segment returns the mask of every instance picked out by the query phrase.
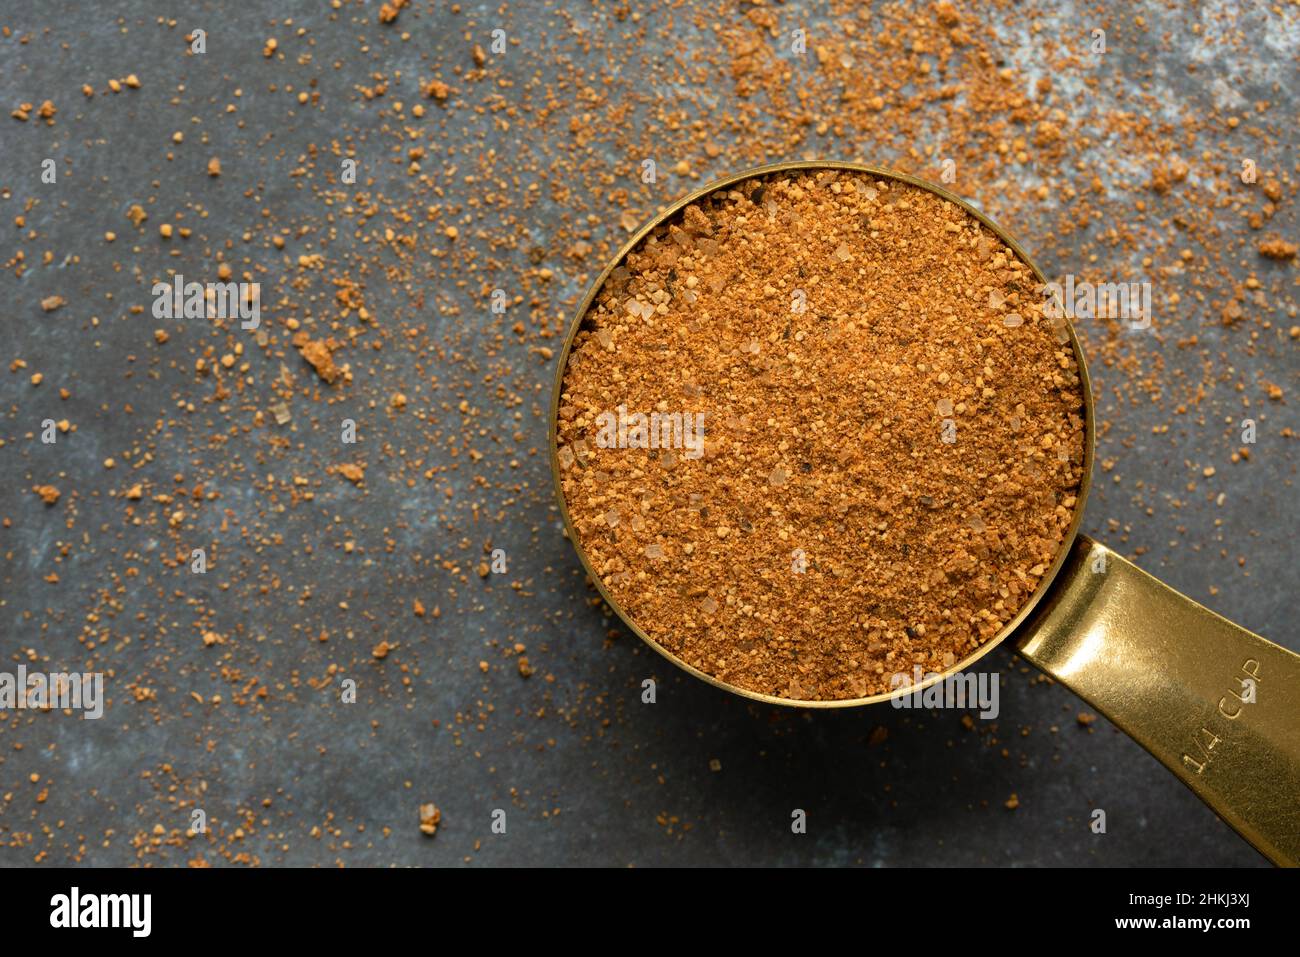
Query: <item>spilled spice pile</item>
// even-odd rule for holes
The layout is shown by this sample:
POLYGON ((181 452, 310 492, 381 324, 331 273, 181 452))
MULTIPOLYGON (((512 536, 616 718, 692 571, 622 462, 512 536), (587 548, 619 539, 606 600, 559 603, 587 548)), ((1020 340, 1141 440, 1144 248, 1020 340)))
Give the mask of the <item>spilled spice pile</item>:
POLYGON ((804 700, 855 698, 888 691, 895 675, 946 669, 978 648, 1017 614, 1055 557, 1073 518, 1085 458, 1082 383, 1064 324, 1044 317, 1034 272, 966 210, 920 188, 851 171, 825 169, 755 178, 712 193, 653 231, 611 275, 588 312, 569 357, 559 411, 558 450, 564 493, 581 546, 612 596, 653 639, 699 670, 751 691, 804 700), (702 414, 705 442, 692 446, 690 433, 702 414))

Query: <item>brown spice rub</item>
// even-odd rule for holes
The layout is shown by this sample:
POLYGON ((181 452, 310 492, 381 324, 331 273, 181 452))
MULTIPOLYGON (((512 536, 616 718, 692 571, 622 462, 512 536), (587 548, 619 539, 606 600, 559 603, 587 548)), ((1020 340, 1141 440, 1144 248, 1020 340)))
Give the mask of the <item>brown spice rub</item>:
POLYGON ((1300 249, 1296 244, 1289 243, 1277 237, 1271 237, 1262 241, 1258 245, 1258 251, 1265 257, 1281 260, 1294 259, 1300 249))
POLYGON ((42 500, 47 505, 53 505, 57 503, 61 495, 60 491, 57 487, 50 485, 37 485, 32 489, 42 500))
POLYGON ((589 309, 569 356, 559 410, 558 449, 564 495, 580 543, 611 595, 647 635, 699 670, 744 689, 807 701, 860 697, 891 690, 892 675, 942 669, 969 655, 1014 617, 1052 562, 1072 521, 1084 462, 1083 400, 1077 365, 1063 326, 1042 316, 1036 276, 998 237, 959 207, 917 187, 843 171, 819 170, 750 180, 711 194, 655 230, 611 275, 589 309), (702 458, 678 449, 600 447, 600 416, 621 406, 631 412, 703 412, 707 437, 702 458))

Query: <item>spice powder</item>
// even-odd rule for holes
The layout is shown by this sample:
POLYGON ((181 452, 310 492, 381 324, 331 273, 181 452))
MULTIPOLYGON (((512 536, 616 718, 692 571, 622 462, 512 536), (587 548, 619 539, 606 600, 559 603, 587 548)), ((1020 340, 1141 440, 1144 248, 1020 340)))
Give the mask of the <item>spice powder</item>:
POLYGON ((608 277, 582 320, 564 371, 557 437, 563 494, 578 541, 611 596, 640 629, 678 658, 721 681, 755 692, 802 700, 854 699, 898 688, 896 676, 947 669, 998 633, 1022 608, 1061 549, 1074 515, 1084 464, 1084 407, 1078 366, 1063 321, 1048 318, 1034 272, 965 209, 922 188, 857 172, 828 169, 759 176, 710 193, 655 228, 608 277))

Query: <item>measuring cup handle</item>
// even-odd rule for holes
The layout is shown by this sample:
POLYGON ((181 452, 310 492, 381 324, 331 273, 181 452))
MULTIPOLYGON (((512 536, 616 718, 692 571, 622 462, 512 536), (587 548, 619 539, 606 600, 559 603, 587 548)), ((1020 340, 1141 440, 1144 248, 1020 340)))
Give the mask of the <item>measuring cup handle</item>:
POLYGON ((1277 865, 1300 866, 1300 657, 1224 619, 1155 579, 1101 544, 1079 535, 1057 578, 1021 632, 1019 653, 1084 699, 1155 756, 1232 827, 1277 865))

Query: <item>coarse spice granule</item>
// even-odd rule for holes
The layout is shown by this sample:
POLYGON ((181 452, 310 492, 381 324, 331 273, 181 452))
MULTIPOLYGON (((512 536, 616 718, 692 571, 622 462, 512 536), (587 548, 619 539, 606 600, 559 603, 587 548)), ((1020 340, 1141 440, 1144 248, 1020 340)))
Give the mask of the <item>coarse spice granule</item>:
POLYGON ((1073 518, 1084 465, 1084 403, 1076 359, 1063 322, 1046 317, 1032 268, 962 207, 916 186, 852 171, 826 169, 759 176, 713 192, 654 229, 605 281, 577 332, 562 383, 557 437, 563 492, 580 545, 615 600, 644 632, 683 661, 720 680, 751 691, 802 700, 856 698, 891 691, 898 675, 947 669, 999 632, 1020 610, 1058 554, 1073 518), (702 414, 704 442, 692 449, 690 431, 702 414), (638 412, 654 425, 638 432, 638 412))

